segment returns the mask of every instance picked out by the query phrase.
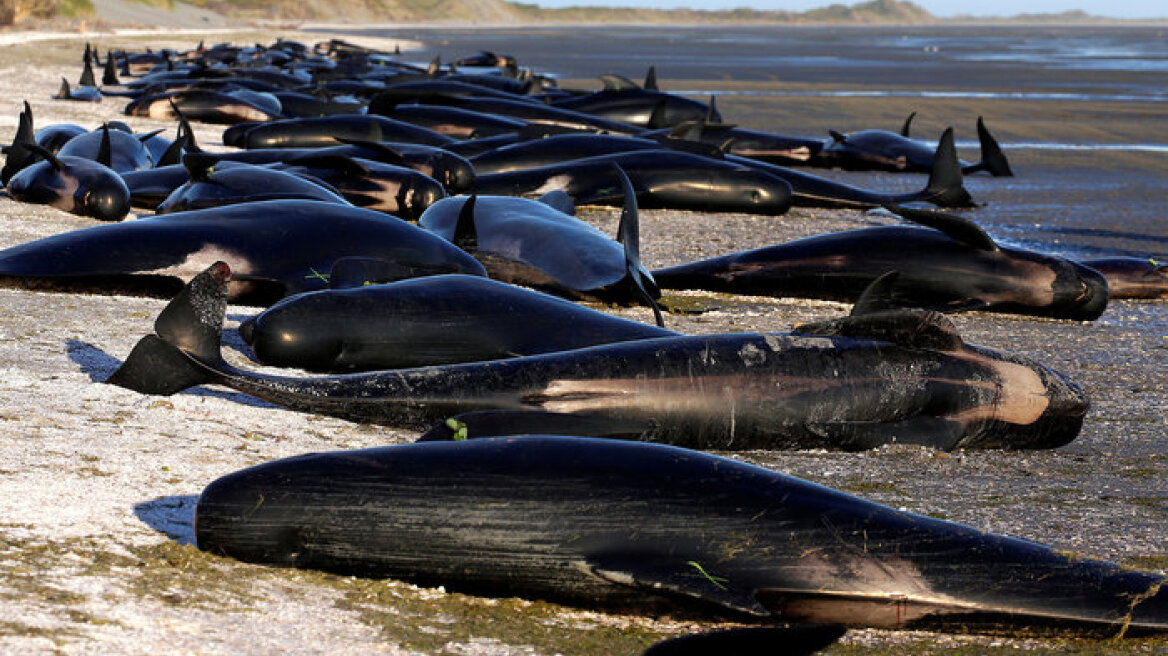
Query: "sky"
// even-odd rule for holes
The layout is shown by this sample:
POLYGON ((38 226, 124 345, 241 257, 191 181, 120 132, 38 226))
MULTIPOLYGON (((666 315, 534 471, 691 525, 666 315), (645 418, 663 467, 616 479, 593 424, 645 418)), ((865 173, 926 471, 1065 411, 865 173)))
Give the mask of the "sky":
MULTIPOLYGON (((913 0, 937 17, 950 17, 961 14, 979 16, 1009 16, 1021 13, 1058 13, 1070 10, 1082 10, 1094 15, 1122 18, 1168 18, 1168 4, 1161 0, 1127 0, 1123 2, 1111 0, 1015 0, 913 0)), ((668 8, 683 7, 708 10, 725 9, 745 6, 761 10, 778 10, 803 11, 837 2, 850 5, 863 0, 534 0, 535 4, 547 7, 558 7, 574 5, 629 6, 668 8)))

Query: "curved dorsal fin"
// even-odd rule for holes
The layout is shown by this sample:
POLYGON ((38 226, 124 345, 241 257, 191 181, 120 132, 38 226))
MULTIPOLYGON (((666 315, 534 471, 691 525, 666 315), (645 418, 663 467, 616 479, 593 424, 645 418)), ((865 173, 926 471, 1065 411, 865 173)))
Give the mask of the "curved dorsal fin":
POLYGON ((1013 173, 1008 161, 996 140, 985 125, 983 117, 979 116, 977 120, 977 130, 981 152, 980 168, 988 172, 995 177, 1012 177, 1013 173))
POLYGON ((911 124, 918 112, 912 111, 907 117, 902 125, 900 132, 900 135, 906 138, 910 138, 911 124))
POLYGON ((848 136, 835 130, 828 129, 829 134, 836 143, 845 143, 848 136))
POLYGON ((87 59, 83 67, 83 71, 79 80, 79 85, 81 86, 96 87, 97 85, 92 65, 88 59, 87 59))
POLYGON ((650 129, 658 129, 671 127, 666 117, 667 103, 664 97, 655 104, 646 127, 650 129))
POLYGON ((102 124, 102 136, 96 160, 99 163, 109 167, 112 163, 112 149, 109 123, 102 124))
POLYGON ((53 97, 56 99, 69 99, 71 95, 71 90, 70 86, 65 77, 62 77, 62 81, 58 93, 53 97))
POLYGON ((956 241, 974 249, 992 252, 1000 250, 999 246, 993 240, 979 225, 969 219, 953 214, 937 211, 922 210, 891 204, 883 206, 895 214, 905 219, 940 231, 956 241))
POLYGON ((644 302, 652 309, 657 326, 664 327, 663 316, 655 298, 660 296, 660 292, 652 276, 641 263, 639 249, 639 213, 636 192, 628 176, 620 165, 614 163, 614 168, 621 185, 625 200, 618 228, 617 241, 624 247, 625 275, 633 285, 644 302))
POLYGON ((963 347, 963 342, 951 320, 941 312, 916 309, 892 309, 801 325, 792 330, 793 334, 880 340, 910 348, 938 351, 954 351, 963 347))
POLYGON ((611 73, 606 73, 597 77, 603 84, 605 91, 617 91, 631 89, 639 89, 639 85, 626 77, 611 73))
POLYGON ((642 88, 646 90, 659 91, 655 66, 651 65, 647 72, 644 83, 642 88))
POLYGON ((572 216, 576 216, 576 208, 571 196, 562 190, 553 190, 544 194, 537 199, 540 202, 561 212, 572 216))
POLYGON ((62 162, 58 159, 56 155, 46 148, 36 143, 29 143, 24 146, 49 162, 51 167, 56 171, 62 170, 63 166, 62 162))
POLYGON ((460 210, 452 241, 455 245, 472 255, 477 252, 477 231, 474 216, 477 195, 471 195, 466 201, 460 210))
POLYGON ((103 72, 102 84, 108 86, 113 86, 120 85, 120 81, 117 74, 116 61, 116 57, 109 51, 107 51, 107 57, 103 72))
POLYGON ((899 271, 892 270, 882 275, 868 285, 854 303, 850 316, 859 316, 900 307, 893 299, 893 291, 900 275, 899 271))
POLYGON ((214 172, 214 166, 219 162, 219 157, 213 154, 200 152, 198 153, 188 153, 182 156, 182 161, 183 165, 187 170, 192 181, 206 182, 214 172))

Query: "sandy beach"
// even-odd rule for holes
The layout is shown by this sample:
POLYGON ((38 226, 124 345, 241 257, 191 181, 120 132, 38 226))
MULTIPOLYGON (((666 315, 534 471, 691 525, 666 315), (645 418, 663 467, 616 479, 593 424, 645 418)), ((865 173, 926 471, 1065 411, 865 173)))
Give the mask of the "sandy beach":
MULTIPOLYGON (((170 397, 152 397, 101 384, 151 325, 165 301, 129 297, 72 295, 0 289, 0 454, 0 652, 15 654, 318 654, 634 655, 660 638, 723 625, 689 618, 618 615, 527 600, 479 598, 406 584, 252 566, 205 554, 194 548, 191 521, 196 496, 211 480, 245 466, 300 453, 410 442, 417 434, 292 412, 220 388, 200 388, 170 397)), ((902 445, 861 453, 751 451, 725 454, 904 509, 1030 539, 1089 557, 1168 572, 1168 431, 1168 313, 1163 302, 1114 301, 1099 321, 1083 323, 980 313, 953 317, 966 341, 1031 356, 1067 374, 1089 392, 1093 406, 1080 437, 1065 448, 1038 452, 940 452, 902 445)), ((1162 151, 1011 151, 1017 179, 970 178, 966 186, 987 206, 971 214, 999 239, 1049 237, 1053 250, 1165 253, 1168 158, 1162 151), (1059 231, 1036 230, 1053 212, 1062 219, 1059 231)), ((977 115, 986 113, 1002 142, 1041 136, 1052 143, 1092 130, 1092 143, 1168 143, 1165 103, 1081 102, 1073 106, 1012 100, 915 99, 909 102, 814 96, 792 104, 764 96, 729 95, 718 100, 724 116, 750 117, 748 127, 819 135, 826 125, 895 128, 910 109, 922 113, 922 135, 953 123, 970 132, 977 115)), ((781 217, 643 211, 642 254, 653 268, 829 231, 890 222, 884 215, 797 209, 781 217)), ((63 76, 73 81, 79 73, 84 36, 0 45, 0 71, 7 92, 0 108, 0 143, 10 143, 23 99, 31 103, 37 127, 68 121, 91 127, 122 115, 120 98, 93 104, 50 100, 63 76), (36 47, 37 65, 25 65, 29 47, 36 47)), ((981 636, 853 630, 829 654, 1058 653, 1168 653, 1163 637, 1122 640, 981 636)), ((688 311, 668 314, 667 326, 688 333, 788 330, 793 324, 845 314, 850 307, 838 303, 683 292, 665 300, 688 311)), ((91 225, 91 220, 0 198, 0 248, 91 225)), ((199 34, 103 35, 98 48, 194 47, 199 34)), ((825 172, 855 184, 888 189, 920 187, 923 177, 825 172)), ((208 39, 249 43, 284 37, 321 41, 322 32, 253 31, 209 34, 208 39)), ((580 215, 611 234, 618 218, 614 210, 586 207, 580 215)), ((776 82, 714 82, 719 90, 790 90, 776 82)), ((254 369, 236 332, 227 331, 228 357, 254 369)), ((219 127, 198 125, 197 136, 208 149, 220 149, 219 127)), ((174 124, 130 118, 138 132, 164 128, 173 137, 174 124)), ((665 88, 709 88, 711 81, 674 78, 665 88)), ((229 328, 258 310, 231 306, 229 328)), ((604 308, 649 323, 648 310, 604 308)), ((596 86, 580 78, 564 84, 596 86)))

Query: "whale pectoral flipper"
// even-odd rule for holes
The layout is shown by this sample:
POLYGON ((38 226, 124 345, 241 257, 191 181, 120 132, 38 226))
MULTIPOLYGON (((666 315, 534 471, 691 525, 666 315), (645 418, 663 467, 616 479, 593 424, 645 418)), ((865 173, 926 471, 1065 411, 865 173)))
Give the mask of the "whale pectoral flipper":
POLYGON ((637 556, 621 557, 604 556, 589 558, 579 565, 587 572, 608 582, 633 587, 657 594, 682 596, 707 602, 738 612, 760 617, 768 617, 773 614, 755 598, 754 588, 746 589, 735 585, 734 581, 717 575, 717 571, 710 571, 697 561, 672 560, 665 562, 653 562, 650 556, 637 556))

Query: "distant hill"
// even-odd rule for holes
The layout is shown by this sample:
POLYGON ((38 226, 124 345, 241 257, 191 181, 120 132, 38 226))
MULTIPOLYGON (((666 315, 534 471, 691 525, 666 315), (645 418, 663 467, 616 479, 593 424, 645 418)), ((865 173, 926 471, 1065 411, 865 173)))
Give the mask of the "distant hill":
MULTIPOLYGON (((757 10, 744 7, 727 10, 663 9, 581 6, 561 8, 543 8, 534 3, 493 0, 0 0, 0 25, 12 25, 28 21, 75 20, 94 19, 116 23, 158 21, 159 12, 170 15, 197 12, 228 22, 249 21, 314 21, 348 23, 447 23, 492 24, 558 22, 609 23, 769 23, 792 24, 889 24, 912 25, 973 22, 1040 23, 1093 23, 1113 21, 1076 11, 1053 14, 1021 14, 1009 17, 960 16, 952 19, 939 19, 909 0, 871 0, 850 5, 837 3, 803 12, 757 10)), ((661 0, 681 4, 687 0, 661 0)))
MULTIPOLYGON (((937 20, 917 4, 904 0, 873 0, 853 5, 835 4, 806 12, 762 11, 746 8, 718 11, 683 9, 651 9, 583 6, 554 9, 540 7, 533 3, 498 0, 184 0, 132 0, 133 4, 171 10, 183 4, 239 20, 306 20, 336 22, 459 22, 482 23, 537 22, 575 22, 714 23, 737 22, 812 23, 933 23, 937 20)), ((104 18, 91 0, 0 0, 0 24, 16 24, 32 17, 104 18)))

